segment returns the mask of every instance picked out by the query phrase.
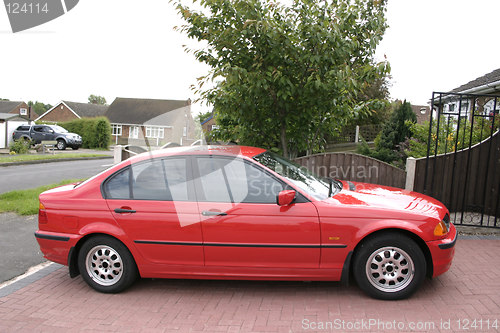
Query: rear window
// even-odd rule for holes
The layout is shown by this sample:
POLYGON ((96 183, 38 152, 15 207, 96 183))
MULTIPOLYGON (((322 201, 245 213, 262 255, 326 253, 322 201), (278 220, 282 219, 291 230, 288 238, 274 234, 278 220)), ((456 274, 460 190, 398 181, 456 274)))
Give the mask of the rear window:
POLYGON ((188 201, 187 172, 186 158, 171 158, 163 160, 154 160, 137 163, 127 167, 107 179, 104 184, 104 195, 108 199, 143 200, 180 201, 188 201))

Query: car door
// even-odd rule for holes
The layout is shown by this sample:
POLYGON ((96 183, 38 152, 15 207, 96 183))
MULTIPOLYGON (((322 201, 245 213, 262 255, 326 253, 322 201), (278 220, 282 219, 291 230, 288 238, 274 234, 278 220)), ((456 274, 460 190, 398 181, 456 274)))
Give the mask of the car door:
POLYGON ((129 239, 134 242, 136 247, 145 259, 153 263, 184 265, 203 265, 203 254, 201 229, 191 176, 188 160, 184 157, 174 157, 170 158, 148 160, 134 164, 121 170, 106 181, 103 186, 103 191, 112 214, 129 239))
POLYGON ((237 158, 218 156, 197 156, 194 161, 196 192, 204 240, 205 266, 224 266, 289 268, 318 268, 320 256, 320 230, 317 212, 313 204, 299 194, 294 204, 285 207, 277 206, 276 196, 286 185, 252 162, 237 158))
POLYGON ((45 137, 44 126, 38 125, 40 126, 34 126, 31 135, 31 139, 32 139, 34 143, 39 143, 44 140, 45 140, 45 137))

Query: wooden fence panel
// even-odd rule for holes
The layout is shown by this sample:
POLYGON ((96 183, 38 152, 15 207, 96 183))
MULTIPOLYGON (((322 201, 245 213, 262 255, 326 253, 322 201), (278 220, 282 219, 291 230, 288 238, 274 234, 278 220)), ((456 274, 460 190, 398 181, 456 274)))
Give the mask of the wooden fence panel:
POLYGON ((318 154, 302 157, 295 159, 298 164, 305 167, 309 170, 323 177, 329 177, 353 181, 371 183, 400 188, 405 188, 406 172, 403 170, 391 165, 373 158, 353 153, 327 153, 323 154, 318 154))
POLYGON ((478 212, 498 217, 499 186, 500 154, 500 136, 498 132, 488 139, 474 146, 452 153, 430 156, 427 164, 427 158, 416 159, 416 163, 414 187, 415 191, 427 194, 443 202, 452 212, 459 211, 478 212), (427 181, 424 180, 427 167, 427 181))

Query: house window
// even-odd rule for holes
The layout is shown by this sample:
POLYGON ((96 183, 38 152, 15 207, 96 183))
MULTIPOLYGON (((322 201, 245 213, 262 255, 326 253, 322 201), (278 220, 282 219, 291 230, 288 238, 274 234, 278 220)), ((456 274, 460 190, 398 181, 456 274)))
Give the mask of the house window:
POLYGON ((139 126, 131 126, 129 129, 129 138, 136 139, 140 138, 139 137, 139 126))
POLYGON ((146 137, 149 138, 164 138, 164 128, 162 127, 146 127, 146 137))
POLYGON ((111 125, 112 129, 112 135, 115 136, 121 136, 122 134, 122 125, 111 124, 113 125, 111 125))
POLYGON ((449 111, 451 112, 455 111, 455 104, 449 104, 449 111))
POLYGON ((27 115, 27 109, 25 108, 20 108, 20 115, 27 115))

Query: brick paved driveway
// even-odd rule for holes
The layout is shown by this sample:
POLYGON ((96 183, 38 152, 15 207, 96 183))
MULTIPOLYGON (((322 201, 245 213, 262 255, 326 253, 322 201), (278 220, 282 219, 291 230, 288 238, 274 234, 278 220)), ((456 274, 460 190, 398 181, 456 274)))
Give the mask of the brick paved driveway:
POLYGON ((453 331, 486 332, 500 331, 495 325, 495 319, 500 327, 500 240, 479 240, 461 239, 457 244, 455 261, 450 271, 441 277, 425 283, 422 289, 410 299, 396 302, 374 300, 366 297, 356 286, 343 287, 338 283, 316 282, 258 282, 236 281, 160 280, 141 280, 124 293, 113 295, 100 294, 90 289, 80 278, 70 279, 65 267, 54 272, 22 289, 0 299, 0 332, 24 331, 63 332, 78 330, 134 332, 251 332, 374 331, 453 331))

